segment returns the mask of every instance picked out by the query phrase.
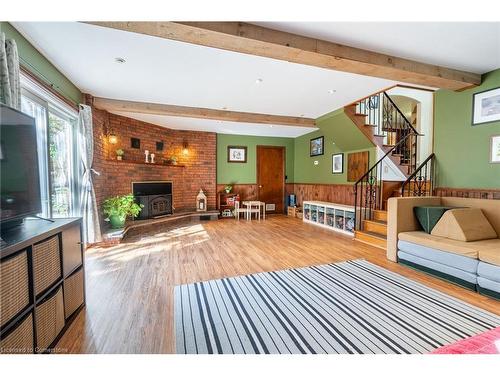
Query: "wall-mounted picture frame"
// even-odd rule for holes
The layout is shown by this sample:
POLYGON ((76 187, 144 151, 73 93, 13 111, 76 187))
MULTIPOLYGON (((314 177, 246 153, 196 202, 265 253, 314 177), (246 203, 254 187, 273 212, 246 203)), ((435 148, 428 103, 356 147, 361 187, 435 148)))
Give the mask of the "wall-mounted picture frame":
POLYGON ((140 149, 140 139, 132 137, 131 138, 131 148, 138 149, 140 149))
POLYGON ((156 144, 156 151, 163 151, 164 149, 164 142, 162 141, 157 141, 156 144))
POLYGON ((314 138, 310 140, 310 157, 312 157, 319 156, 324 154, 324 136, 319 136, 321 137, 314 138))
POLYGON ((227 162, 230 163, 246 163, 247 161, 247 147, 245 146, 227 146, 227 162))
POLYGON ((490 148, 490 163, 500 163, 500 135, 494 135, 491 137, 490 148))
POLYGON ((488 90, 476 93, 473 96, 472 123, 473 126, 483 124, 500 121, 500 87, 488 90))
POLYGON ((332 154, 332 174, 342 174, 343 172, 344 158, 344 154, 342 153, 332 154))

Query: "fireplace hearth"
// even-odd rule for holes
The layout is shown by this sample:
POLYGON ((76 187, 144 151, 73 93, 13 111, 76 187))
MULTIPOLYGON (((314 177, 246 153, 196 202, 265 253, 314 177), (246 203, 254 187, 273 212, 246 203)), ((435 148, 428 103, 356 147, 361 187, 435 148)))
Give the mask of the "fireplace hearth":
POLYGON ((172 182, 166 181, 144 181, 142 182, 133 182, 132 185, 133 194, 137 203, 144 206, 136 219, 149 219, 169 215, 173 213, 172 190, 172 182))

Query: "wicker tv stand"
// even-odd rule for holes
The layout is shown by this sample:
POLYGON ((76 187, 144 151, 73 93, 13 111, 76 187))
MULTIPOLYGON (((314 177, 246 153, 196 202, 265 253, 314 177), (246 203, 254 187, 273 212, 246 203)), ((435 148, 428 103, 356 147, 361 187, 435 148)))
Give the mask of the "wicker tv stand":
POLYGON ((50 352, 85 303, 84 259, 81 232, 81 218, 55 219, 54 223, 38 219, 26 219, 22 225, 10 229, 2 233, 3 242, 0 251, 0 353, 43 353, 50 352))

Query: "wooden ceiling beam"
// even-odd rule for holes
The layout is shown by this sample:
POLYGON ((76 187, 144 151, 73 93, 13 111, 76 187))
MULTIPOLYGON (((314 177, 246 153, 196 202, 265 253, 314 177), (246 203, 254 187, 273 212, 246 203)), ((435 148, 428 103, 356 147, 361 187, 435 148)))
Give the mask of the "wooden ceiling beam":
POLYGON ((376 77, 407 83, 453 90, 461 90, 481 84, 481 75, 472 73, 419 62, 299 35, 279 31, 251 24, 239 22, 88 22, 94 25, 210 47, 324 68, 376 77))
POLYGON ((112 112, 117 112, 136 113, 171 116, 195 118, 237 122, 276 125, 280 125, 315 128, 315 120, 311 118, 297 117, 232 111, 193 107, 154 103, 138 102, 97 97, 93 97, 93 104, 96 108, 112 112))

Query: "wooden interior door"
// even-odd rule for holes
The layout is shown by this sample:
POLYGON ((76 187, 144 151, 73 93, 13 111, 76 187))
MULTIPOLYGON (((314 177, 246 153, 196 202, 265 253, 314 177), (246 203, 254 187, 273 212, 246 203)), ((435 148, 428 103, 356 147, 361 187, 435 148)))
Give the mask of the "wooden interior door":
POLYGON ((273 203, 275 206, 275 210, 269 210, 266 212, 284 213, 285 187, 285 147, 275 146, 257 146, 257 174, 258 194, 259 200, 266 203, 266 206, 273 203))

